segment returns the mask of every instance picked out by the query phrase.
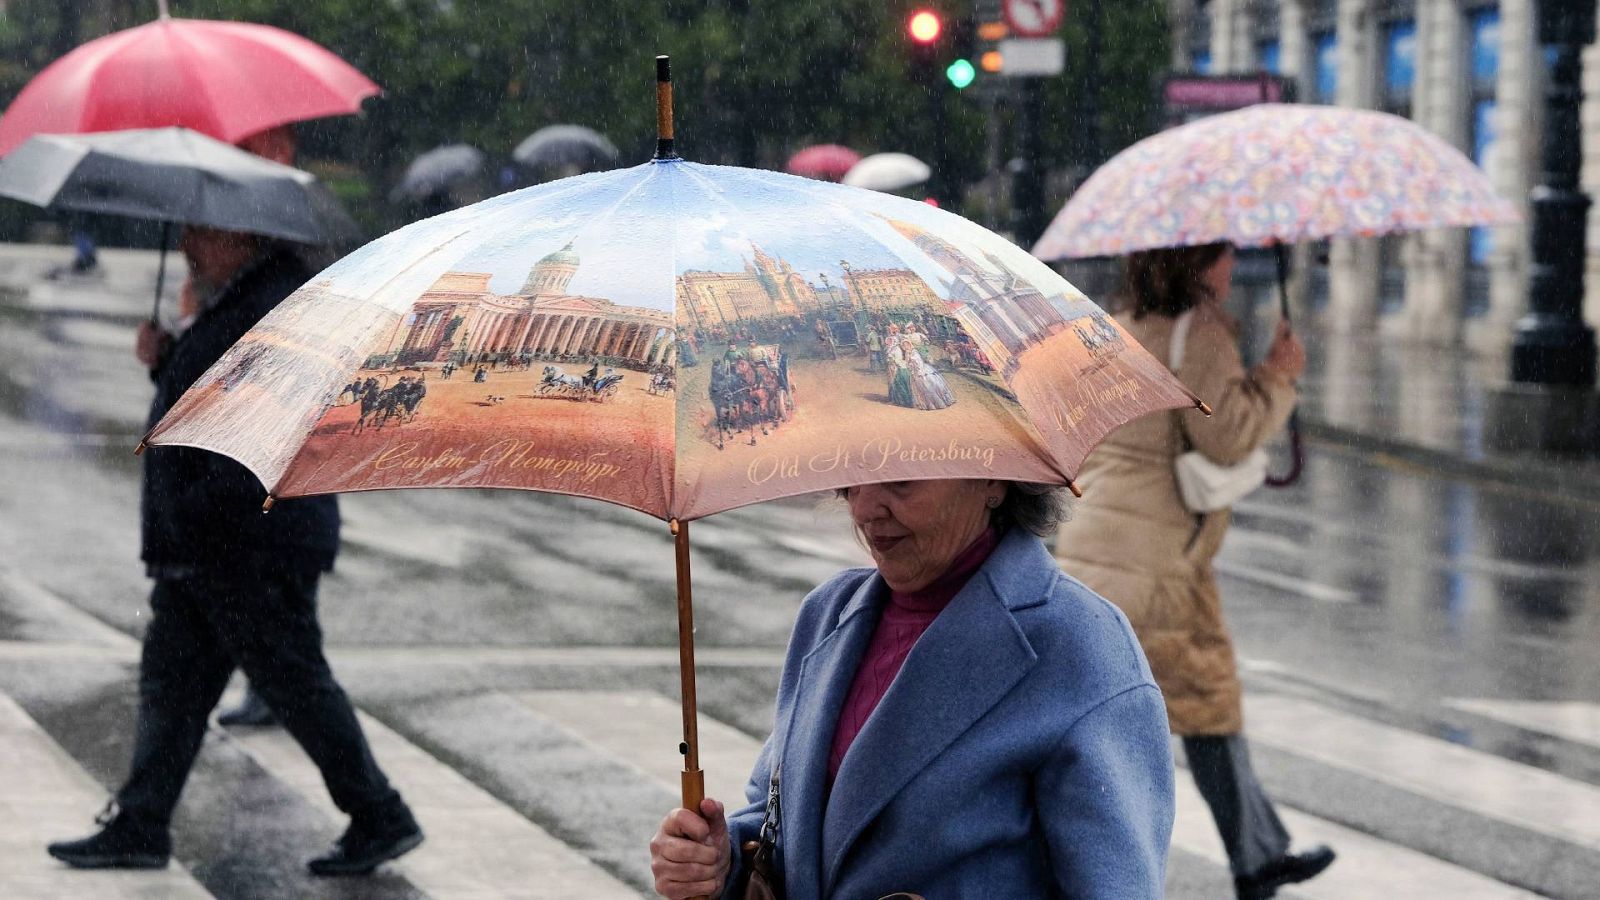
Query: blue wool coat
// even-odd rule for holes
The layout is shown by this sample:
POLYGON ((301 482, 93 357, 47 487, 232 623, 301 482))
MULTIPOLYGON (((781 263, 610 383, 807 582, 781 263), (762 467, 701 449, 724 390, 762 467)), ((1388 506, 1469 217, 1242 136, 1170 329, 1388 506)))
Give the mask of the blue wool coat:
MULTIPOLYGON (((873 569, 847 570, 811 592, 802 606, 782 674, 773 730, 746 788, 750 804, 728 816, 734 848, 757 837, 773 767, 781 763, 779 862, 789 900, 871 900, 896 891, 916 891, 930 900, 953 898, 1160 898, 1173 816, 1173 768, 1163 701, 1128 623, 1116 608, 1062 572, 1036 536, 1014 529, 913 647, 901 671, 854 741, 830 793, 826 787, 829 751, 839 712, 890 591, 873 569)), ((743 889, 737 851, 729 886, 743 889)))

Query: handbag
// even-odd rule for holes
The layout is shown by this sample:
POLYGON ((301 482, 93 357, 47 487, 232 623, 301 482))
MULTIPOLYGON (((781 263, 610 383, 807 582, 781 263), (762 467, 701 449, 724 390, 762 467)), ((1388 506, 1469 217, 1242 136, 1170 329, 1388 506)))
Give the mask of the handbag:
POLYGON ((779 821, 779 769, 774 767, 770 783, 764 819, 758 834, 758 840, 744 842, 741 848, 742 861, 748 876, 743 894, 744 900, 782 900, 782 876, 776 871, 775 859, 779 821))
MULTIPOLYGON (((1192 448, 1180 420, 1175 420, 1180 435, 1190 449, 1176 457, 1174 467, 1180 495, 1186 508, 1197 514, 1204 514, 1229 507, 1262 485, 1267 479, 1269 459, 1265 451, 1258 447, 1237 464, 1226 466, 1218 464, 1192 448)), ((1190 309, 1176 317, 1170 342, 1168 368, 1176 375, 1184 359, 1187 337, 1194 310, 1190 309)))
MULTIPOLYGON (((741 849, 742 860, 748 875, 743 894, 743 900, 781 900, 783 879, 774 866, 780 818, 779 801, 779 770, 775 767, 771 778, 764 819, 757 840, 743 842, 741 849)), ((924 900, 923 895, 906 892, 898 892, 884 897, 879 900, 924 900)))

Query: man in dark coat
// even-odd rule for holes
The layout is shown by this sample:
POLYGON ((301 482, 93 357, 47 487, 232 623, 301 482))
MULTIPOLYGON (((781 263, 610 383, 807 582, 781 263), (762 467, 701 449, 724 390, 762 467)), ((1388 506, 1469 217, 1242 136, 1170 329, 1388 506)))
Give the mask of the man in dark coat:
MULTIPOLYGON (((85 839, 49 845, 51 855, 75 867, 160 868, 171 854, 169 821, 207 729, 207 716, 238 666, 319 768, 336 805, 352 819, 333 851, 309 863, 316 875, 362 875, 417 846, 423 836, 412 814, 376 763, 348 698, 334 679, 325 657, 314 605, 320 573, 331 570, 338 547, 339 517, 333 496, 280 501, 267 516, 260 511, 265 489, 244 466, 219 454, 177 446, 146 453, 142 497, 142 557, 154 582, 140 668, 138 726, 129 775, 102 820, 103 830, 85 839)), ((223 353, 312 274, 292 251, 250 235, 186 227, 181 243, 201 302, 197 318, 178 338, 162 340, 148 327, 140 332, 140 356, 152 358, 156 391, 148 422, 152 427, 223 353)))

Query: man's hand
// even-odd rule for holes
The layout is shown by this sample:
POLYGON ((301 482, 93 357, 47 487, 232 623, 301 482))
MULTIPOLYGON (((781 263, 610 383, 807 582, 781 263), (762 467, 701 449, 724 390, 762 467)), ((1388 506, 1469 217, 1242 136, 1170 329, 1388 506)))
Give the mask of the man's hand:
POLYGON ((140 323, 136 337, 135 352, 137 359, 149 369, 154 369, 171 343, 172 337, 154 322, 147 320, 140 323))
POLYGON ((723 804, 710 798, 702 800, 699 814, 683 808, 675 809, 667 815, 650 844, 653 873, 657 892, 668 900, 682 900, 693 897, 721 898, 731 862, 731 849, 723 804))

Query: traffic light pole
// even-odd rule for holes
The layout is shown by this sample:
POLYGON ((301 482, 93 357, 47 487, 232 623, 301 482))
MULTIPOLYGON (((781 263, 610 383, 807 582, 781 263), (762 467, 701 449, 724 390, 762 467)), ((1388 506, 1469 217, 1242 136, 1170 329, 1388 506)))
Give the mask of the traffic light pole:
POLYGON ((1013 162, 1013 195, 1012 228, 1014 242, 1026 249, 1039 239, 1047 225, 1045 205, 1041 123, 1043 99, 1043 84, 1038 77, 1019 78, 1021 98, 1018 127, 1018 156, 1013 162))
POLYGON ((1591 200, 1580 190, 1581 142, 1580 123, 1581 85, 1581 49, 1595 39, 1595 0, 1537 0, 1539 43, 1553 54, 1545 95, 1542 182, 1532 190, 1532 261, 1528 315, 1518 322, 1511 350, 1511 379, 1516 382, 1593 387, 1596 379, 1596 342, 1594 330, 1583 322, 1586 219, 1591 200))

